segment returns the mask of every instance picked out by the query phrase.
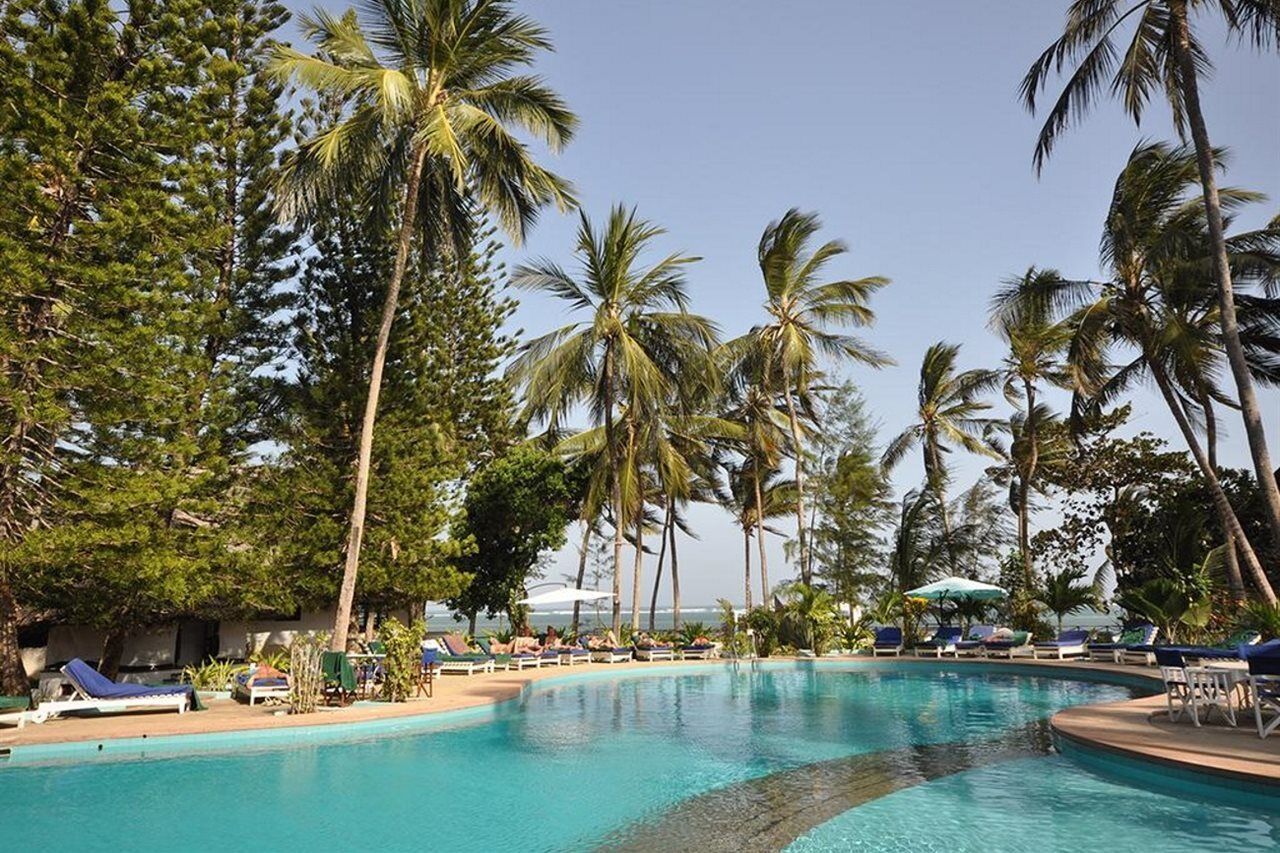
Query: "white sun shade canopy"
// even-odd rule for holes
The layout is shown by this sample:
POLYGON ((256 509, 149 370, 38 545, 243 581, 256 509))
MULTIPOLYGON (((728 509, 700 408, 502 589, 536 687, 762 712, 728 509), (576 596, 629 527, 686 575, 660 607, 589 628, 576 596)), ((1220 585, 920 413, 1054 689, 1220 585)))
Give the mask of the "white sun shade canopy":
POLYGON ((518 604, 531 606, 565 604, 595 601, 612 598, 613 593, 594 590, 566 587, 558 589, 551 590, 517 601, 518 604))

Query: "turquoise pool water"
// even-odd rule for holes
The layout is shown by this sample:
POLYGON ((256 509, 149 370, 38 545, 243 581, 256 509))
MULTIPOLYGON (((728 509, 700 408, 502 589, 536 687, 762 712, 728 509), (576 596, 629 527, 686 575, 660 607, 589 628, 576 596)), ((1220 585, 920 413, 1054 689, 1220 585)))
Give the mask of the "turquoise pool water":
POLYGON ((999 763, 899 791, 851 810, 811 831, 788 847, 788 853, 812 853, 835 850, 876 851, 919 851, 925 853, 990 853, 994 851, 1037 851, 1047 853, 1104 850, 1110 853, 1182 853, 1213 850, 1222 853, 1273 850, 1280 844, 1280 816, 1191 798, 1182 798, 1129 786, 1114 777, 1094 774, 1068 758, 1058 755, 999 763))
POLYGON ((329 850, 493 850, 684 849, 743 838, 740 849, 869 850, 941 849, 1025 850, 1050 849, 1044 831, 1074 833, 1078 851, 1103 813, 1114 838, 1149 837, 1148 821, 1178 816, 1179 849, 1258 849, 1280 837, 1276 817, 1153 794, 1090 774, 1067 759, 1047 756, 1046 718, 1066 705, 1126 699, 1131 689, 1107 684, 1058 680, 974 667, 951 673, 944 667, 885 665, 774 666, 736 671, 727 666, 686 672, 564 679, 539 686, 488 721, 397 737, 148 760, 123 760, 0 769, 0 836, 9 850, 44 847, 51 838, 74 839, 77 850, 159 850, 192 843, 200 849, 329 850), (986 814, 996 821, 1009 846, 974 828, 986 814), (1249 847, 1222 848, 1223 827, 1250 841, 1249 847), (1062 798, 1061 788, 1082 785, 1086 796, 1062 798), (930 834, 917 838, 921 813, 929 814, 930 834))

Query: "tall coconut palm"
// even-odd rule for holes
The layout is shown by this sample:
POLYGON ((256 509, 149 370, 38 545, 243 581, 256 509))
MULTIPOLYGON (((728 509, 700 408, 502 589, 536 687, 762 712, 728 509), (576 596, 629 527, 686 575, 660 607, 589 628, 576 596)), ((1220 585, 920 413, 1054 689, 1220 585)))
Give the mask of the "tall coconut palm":
MULTIPOLYGON (((1187 307, 1185 297, 1175 295, 1188 279, 1205 282, 1206 255, 1211 252, 1202 204, 1186 195, 1196 179, 1195 157, 1185 148, 1156 143, 1138 146, 1116 183, 1102 239, 1102 263, 1110 278, 1102 282, 1060 281, 1047 297, 1061 308, 1078 306, 1068 320, 1073 330, 1068 359, 1077 389, 1073 406, 1079 411, 1105 406, 1136 382, 1149 377, 1160 392, 1209 487, 1224 531, 1233 541, 1260 594, 1270 602, 1276 598, 1261 564, 1236 516, 1196 430, 1198 401, 1219 395, 1213 380, 1221 350, 1218 336, 1203 333, 1213 320, 1179 312, 1187 307), (1136 352, 1134 359, 1112 370, 1108 355, 1117 347, 1136 352)), ((1227 241, 1243 272, 1253 275, 1267 239, 1245 234, 1240 245, 1227 241)), ((1257 198, 1256 194, 1227 187, 1218 194, 1228 211, 1257 198)), ((1270 355, 1246 350, 1255 366, 1270 355)))
MULTIPOLYGON (((1028 556, 1030 549, 1029 526, 1030 496, 1040 490, 1039 475, 1061 469, 1070 459, 1071 441, 1059 417, 1043 403, 1037 403, 1033 410, 1014 412, 1008 423, 1009 442, 1001 464, 988 468, 986 473, 996 485, 1008 487, 1008 504, 1017 519, 1017 539, 1022 558, 1024 589, 1033 589, 1036 582, 1033 562, 1028 556)), ((993 446, 1000 448, 1000 442, 994 442, 993 446)))
POLYGON ((429 254, 464 246, 478 210, 492 214, 514 240, 520 241, 542 207, 553 202, 565 210, 573 203, 567 183, 537 164, 514 132, 528 133, 556 151, 571 138, 577 120, 558 96, 535 77, 513 72, 532 64, 537 54, 552 47, 543 27, 513 12, 506 0, 371 0, 362 4, 363 22, 352 11, 339 18, 321 9, 300 19, 304 33, 318 48, 313 56, 286 46, 278 47, 271 71, 344 106, 340 118, 301 144, 287 159, 280 175, 281 214, 303 218, 340 198, 365 198, 371 213, 397 225, 396 256, 381 315, 360 434, 353 503, 332 643, 333 649, 344 649, 354 597, 365 519, 374 428, 384 366, 404 273, 415 244, 429 254))
POLYGON ((1040 462, 1040 425, 1049 412, 1038 407, 1037 397, 1040 383, 1063 386, 1069 378, 1060 361, 1070 339, 1070 327, 1054 317, 1048 299, 1037 296, 1051 289, 1063 278, 1057 271, 1031 268, 1024 275, 1006 281, 993 299, 992 327, 1009 347, 1001 369, 1005 398, 1022 409, 1023 417, 1016 424, 1018 434, 1011 446, 1010 458, 1017 475, 1009 481, 1016 487, 1014 508, 1018 519, 1018 543, 1024 567, 1024 581, 1029 589, 1034 581, 1034 568, 1030 545, 1030 498, 1040 462), (1019 306, 1020 311, 1001 310, 1011 304, 1019 306))
POLYGON ((616 634, 621 628, 621 566, 626 520, 635 518, 634 503, 624 502, 624 495, 637 495, 634 460, 638 425, 671 398, 689 364, 705 359, 715 343, 715 326, 704 318, 689 312, 684 268, 698 259, 675 252, 645 267, 641 257, 664 230, 636 217, 635 211, 616 206, 601 232, 582 214, 575 251, 582 271, 577 278, 549 259, 517 267, 512 280, 517 287, 551 294, 585 317, 523 344, 508 373, 522 389, 527 416, 559 432, 566 415, 583 403, 599 428, 604 462, 608 465, 614 523, 613 564, 613 627, 616 634))
POLYGON ((1075 66, 1063 90, 1048 113, 1035 149, 1034 162, 1038 171, 1070 121, 1085 114, 1095 98, 1109 88, 1137 123, 1152 97, 1163 93, 1180 136, 1191 135, 1205 214, 1223 345, 1235 384, 1258 485, 1263 497, 1273 541, 1280 542, 1280 495, 1248 359, 1241 336, 1226 237, 1221 194, 1216 180, 1217 159, 1208 134, 1200 100, 1199 78, 1212 70, 1212 62, 1196 35, 1192 16, 1198 12, 1212 12, 1231 34, 1260 48, 1272 48, 1280 39, 1280 3, 1270 0, 1075 0, 1069 5, 1063 34, 1040 55, 1022 81, 1021 89, 1025 104, 1034 113, 1038 94, 1045 89, 1051 76, 1075 66), (1116 40, 1131 25, 1131 36, 1122 52, 1116 49, 1116 40))
MULTIPOLYGON (((677 531, 693 535, 684 517, 684 509, 692 502, 710 503, 715 501, 714 479, 717 466, 717 443, 740 437, 740 428, 734 423, 704 412, 714 398, 715 375, 711 375, 709 381, 697 380, 694 387, 686 387, 672 403, 667 417, 662 418, 661 429, 663 434, 655 449, 655 470, 659 493, 657 497, 664 509, 661 543, 651 599, 649 619, 650 631, 656 627, 656 607, 667 553, 671 556, 673 626, 680 627, 679 571, 676 544, 677 531)), ((709 359, 706 366, 711 370, 713 363, 709 359)))
MULTIPOLYGON (((751 608, 754 602, 751 573, 751 556, 752 536, 756 536, 763 556, 764 534, 780 532, 769 525, 769 521, 792 513, 796 497, 795 480, 785 477, 777 466, 762 471, 756 470, 757 460, 748 458, 739 462, 725 463, 726 482, 719 497, 721 504, 732 514, 744 537, 744 602, 747 609, 751 608)), ((771 590, 766 563, 762 557, 760 569, 761 593, 761 604, 768 607, 771 590)))
POLYGON ((1001 421, 983 415, 991 406, 979 397, 999 384, 1000 376, 993 370, 975 369, 957 372, 956 366, 960 346, 939 342, 929 347, 923 359, 919 377, 917 420, 887 444, 880 463, 887 470, 892 469, 917 444, 922 450, 926 489, 934 496, 939 512, 944 541, 950 540, 951 532, 947 509, 946 487, 950 475, 943 456, 955 447, 977 454, 999 459, 989 440, 991 433, 1002 428, 1001 421))
MULTIPOLYGON (((782 384, 766 380, 762 372, 766 367, 760 359, 747 357, 727 373, 728 389, 724 418, 738 425, 743 434, 742 446, 733 449, 740 451, 746 460, 741 469, 750 477, 755 506, 765 506, 763 476, 778 467, 788 439, 789 421, 787 411, 775 395, 765 389, 782 384)), ((764 526, 756 525, 758 551, 764 594, 768 595, 768 566, 764 526)), ((732 357, 728 344, 721 354, 721 364, 732 357)), ((759 356, 758 350, 752 350, 747 354, 759 356)), ((748 608, 751 597, 748 577, 748 608)))
POLYGON ((752 330, 732 346, 738 353, 756 352, 767 395, 781 395, 787 409, 795 467, 798 562, 803 584, 813 582, 807 545, 804 503, 804 446, 798 401, 806 394, 818 373, 820 358, 849 358, 874 368, 889 364, 889 359, 855 337, 836 330, 852 327, 864 327, 874 323, 874 313, 867 304, 872 294, 889 282, 880 276, 822 282, 826 265, 849 249, 841 240, 829 241, 811 250, 809 246, 822 225, 816 214, 800 212, 793 208, 766 228, 758 245, 758 260, 766 290, 769 322, 752 330))

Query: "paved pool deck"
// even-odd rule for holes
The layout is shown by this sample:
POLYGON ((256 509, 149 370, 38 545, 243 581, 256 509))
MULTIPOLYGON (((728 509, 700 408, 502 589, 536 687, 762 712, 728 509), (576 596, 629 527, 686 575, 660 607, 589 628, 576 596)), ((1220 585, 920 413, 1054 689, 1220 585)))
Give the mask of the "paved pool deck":
MULTIPOLYGON (((383 721, 483 708, 519 697, 528 685, 548 679, 585 673, 632 672, 660 673, 666 670, 723 667, 726 661, 679 661, 580 665, 472 675, 448 675, 436 680, 434 695, 399 704, 363 702, 306 715, 282 715, 280 705, 248 705, 229 699, 211 699, 205 712, 149 712, 57 719, 19 730, 8 726, 0 728, 0 750, 59 744, 102 744, 114 740, 277 730, 287 738, 293 728, 383 721)), ((1280 735, 1264 740, 1257 738, 1251 710, 1239 716, 1240 727, 1232 728, 1219 722, 1197 728, 1186 719, 1174 724, 1167 719, 1163 695, 1120 702, 1072 707, 1055 714, 1050 723, 1057 734, 1079 745, 1135 759, 1280 787, 1280 735)), ((1107 673, 1150 680, 1153 692, 1161 688, 1153 668, 1072 661, 947 659, 944 665, 960 667, 979 665, 1042 669, 1069 677, 1069 673, 1107 673)), ((873 663, 870 658, 822 658, 826 661, 873 663)), ((912 664, 916 658, 880 658, 912 664)), ((926 657, 918 663, 938 665, 938 661, 926 657)))

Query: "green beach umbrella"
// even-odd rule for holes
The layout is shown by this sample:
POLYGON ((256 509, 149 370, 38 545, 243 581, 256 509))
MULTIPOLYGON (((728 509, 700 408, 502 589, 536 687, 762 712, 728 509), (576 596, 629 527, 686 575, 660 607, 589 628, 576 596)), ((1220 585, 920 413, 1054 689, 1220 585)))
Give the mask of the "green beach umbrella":
POLYGON ((957 576, 952 576, 909 591, 904 594, 907 598, 920 598, 935 601, 939 609, 938 619, 940 624, 944 623, 943 607, 947 601, 972 600, 992 600, 1006 597, 1006 591, 997 586, 957 576))
POLYGON ((917 588, 904 593, 906 597, 919 598, 942 601, 947 600, 968 599, 989 600, 1003 598, 1008 594, 1000 587, 961 577, 952 576, 917 588))

